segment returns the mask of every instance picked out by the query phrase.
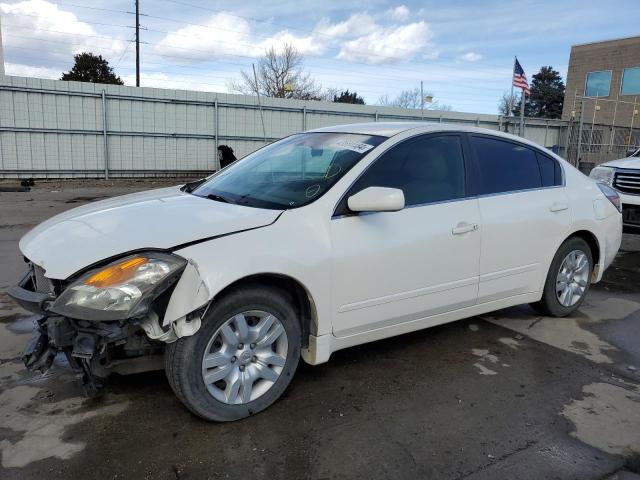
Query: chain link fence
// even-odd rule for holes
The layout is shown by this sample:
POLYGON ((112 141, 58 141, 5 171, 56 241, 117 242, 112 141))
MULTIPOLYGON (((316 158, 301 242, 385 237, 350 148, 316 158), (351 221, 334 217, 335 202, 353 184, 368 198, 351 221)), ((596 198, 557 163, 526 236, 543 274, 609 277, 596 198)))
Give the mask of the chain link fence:
POLYGON ((612 160, 626 157, 632 152, 640 148, 640 103, 637 97, 629 99, 609 99, 593 97, 583 97, 576 95, 573 100, 573 104, 568 129, 566 151, 568 160, 586 173, 599 164, 612 160))

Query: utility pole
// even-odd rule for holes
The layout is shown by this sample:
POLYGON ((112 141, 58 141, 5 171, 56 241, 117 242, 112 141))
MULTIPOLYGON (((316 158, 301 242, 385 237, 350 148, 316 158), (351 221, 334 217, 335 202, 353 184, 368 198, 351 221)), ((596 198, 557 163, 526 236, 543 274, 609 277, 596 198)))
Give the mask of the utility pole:
POLYGON ((135 0, 135 31, 136 53, 136 86, 140 88, 140 38, 139 29, 140 25, 139 20, 139 0, 135 0))
POLYGON ((0 20, 0 75, 5 75, 4 59, 4 55, 2 41, 2 40, 1 17, 0 20))

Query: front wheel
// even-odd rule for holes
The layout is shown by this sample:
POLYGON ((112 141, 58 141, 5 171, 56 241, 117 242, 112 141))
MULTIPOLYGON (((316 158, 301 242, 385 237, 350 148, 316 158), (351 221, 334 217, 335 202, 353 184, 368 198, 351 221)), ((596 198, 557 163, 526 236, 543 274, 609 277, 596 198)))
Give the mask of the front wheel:
POLYGON ((215 302, 206 315, 199 331, 191 337, 184 337, 169 345, 165 353, 165 368, 169 382, 179 399, 194 413, 208 420, 217 421, 230 421, 240 419, 262 411, 279 398, 291 381, 299 361, 301 340, 300 325, 290 301, 285 292, 275 289, 256 286, 234 291, 215 302))
POLYGON ((582 238, 574 237, 564 242, 557 252, 551 264, 545 283, 542 299, 531 305, 535 310, 545 315, 559 317, 567 316, 577 310, 585 298, 590 286, 593 267, 593 256, 589 246, 582 238))

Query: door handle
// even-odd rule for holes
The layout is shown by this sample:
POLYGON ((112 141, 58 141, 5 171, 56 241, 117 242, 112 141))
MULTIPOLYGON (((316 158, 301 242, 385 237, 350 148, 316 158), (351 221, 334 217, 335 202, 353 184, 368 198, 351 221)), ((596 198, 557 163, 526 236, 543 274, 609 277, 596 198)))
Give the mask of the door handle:
POLYGON ((479 225, 474 223, 460 222, 457 226, 452 229, 452 234, 455 235, 460 235, 474 231, 478 230, 479 226, 477 226, 479 225))
POLYGON ((558 212, 563 211, 569 209, 568 204, 560 202, 555 202, 549 207, 549 211, 554 212, 558 212))

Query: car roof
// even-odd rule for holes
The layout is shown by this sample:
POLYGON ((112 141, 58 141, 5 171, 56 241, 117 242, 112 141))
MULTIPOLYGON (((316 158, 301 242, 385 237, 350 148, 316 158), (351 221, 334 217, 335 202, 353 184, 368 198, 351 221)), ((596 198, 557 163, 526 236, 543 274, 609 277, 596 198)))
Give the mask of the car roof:
POLYGON ((432 131, 450 131, 495 134, 499 136, 506 136, 523 140, 523 139, 491 129, 480 128, 457 123, 423 122, 417 120, 412 122, 375 122, 357 123, 338 125, 309 130, 309 132, 320 132, 347 133, 384 136, 389 137, 411 130, 419 130, 426 133, 432 131))
POLYGON ((443 131, 472 133, 490 135, 507 139, 532 146, 540 150, 547 151, 548 155, 552 153, 540 145, 527 139, 511 134, 491 129, 483 128, 456 123, 425 122, 417 121, 412 122, 372 122, 338 125, 309 130, 311 132, 351 133, 355 134, 374 135, 389 137, 411 130, 417 130, 417 133, 442 132, 443 131))
POLYGON ((363 123, 355 123, 318 128, 310 131, 313 132, 324 132, 347 133, 374 135, 378 135, 388 137, 401 133, 405 131, 432 125, 426 122, 367 122, 363 123))

